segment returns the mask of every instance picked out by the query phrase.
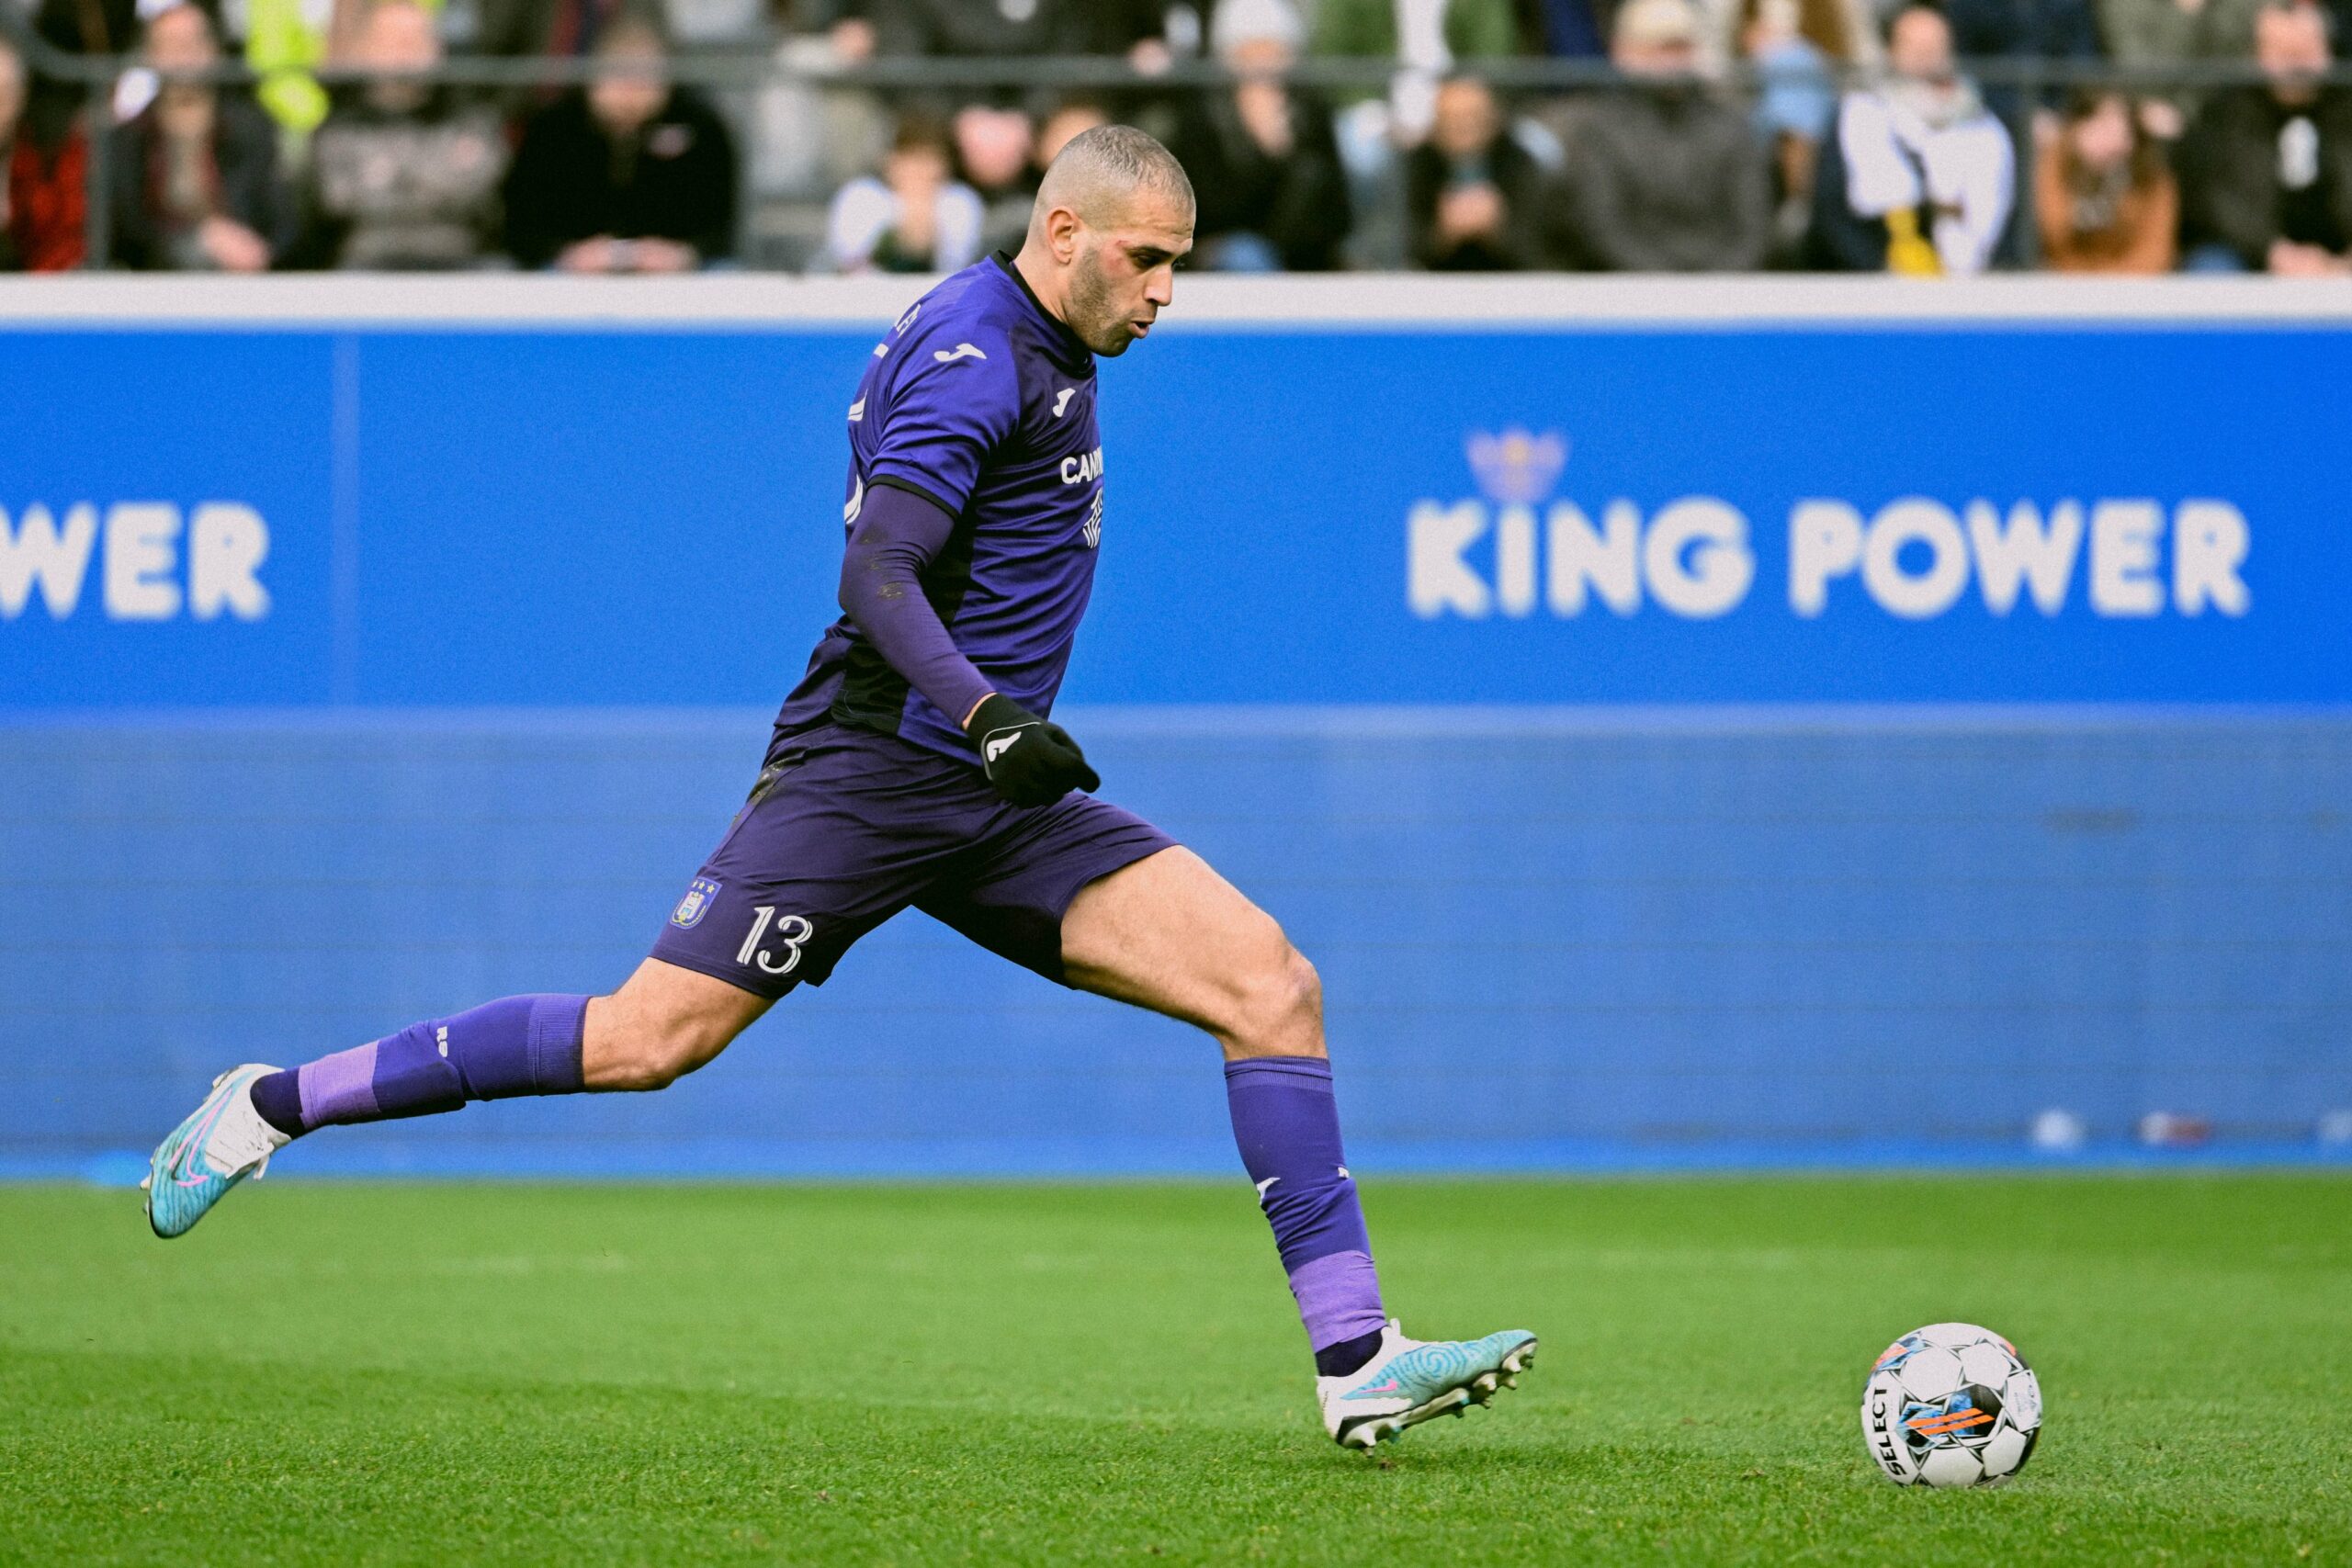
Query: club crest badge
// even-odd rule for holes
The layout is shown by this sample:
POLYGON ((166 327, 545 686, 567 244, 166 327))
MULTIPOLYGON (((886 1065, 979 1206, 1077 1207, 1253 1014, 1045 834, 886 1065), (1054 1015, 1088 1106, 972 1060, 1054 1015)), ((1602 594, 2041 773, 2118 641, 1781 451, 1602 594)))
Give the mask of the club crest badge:
POLYGON ((691 884, 689 889, 678 904, 671 918, 671 923, 680 929, 692 929, 703 919, 720 890, 720 885, 713 880, 697 876, 691 884))
POLYGON ((1465 452, 1481 490, 1491 499, 1502 504, 1537 505, 1550 496, 1567 461, 1570 445, 1562 432, 1549 431, 1538 435, 1516 425, 1496 434, 1474 432, 1465 439, 1465 452))

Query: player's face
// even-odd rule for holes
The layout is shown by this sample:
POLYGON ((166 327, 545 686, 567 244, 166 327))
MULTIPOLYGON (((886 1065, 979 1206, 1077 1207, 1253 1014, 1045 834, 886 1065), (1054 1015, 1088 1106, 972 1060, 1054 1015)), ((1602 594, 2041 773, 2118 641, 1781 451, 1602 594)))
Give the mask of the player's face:
POLYGON ((1074 263, 1069 297, 1069 326, 1098 355, 1115 357, 1148 332, 1159 310, 1172 302, 1174 264, 1192 249, 1193 213, 1190 203, 1158 192, 1139 193, 1114 224, 1084 232, 1074 263))

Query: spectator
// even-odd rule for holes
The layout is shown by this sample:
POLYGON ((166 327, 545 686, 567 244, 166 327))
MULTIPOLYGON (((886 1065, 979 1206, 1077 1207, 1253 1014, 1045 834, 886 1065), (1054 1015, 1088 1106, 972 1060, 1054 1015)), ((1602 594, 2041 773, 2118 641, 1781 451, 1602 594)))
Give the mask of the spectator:
POLYGON ((1519 27, 1511 0, 1313 0, 1312 51, 1318 55, 1376 59, 1423 69, 1441 69, 1453 62, 1509 57, 1519 52, 1519 27))
POLYGON ((901 120, 881 177, 861 176, 846 184, 834 198, 828 217, 827 254, 831 265, 842 272, 944 273, 957 271, 979 258, 984 215, 983 204, 972 188, 952 177, 950 145, 944 128, 928 117, 911 114, 901 120))
POLYGON ((1168 0, 1079 0, 1063 43, 1069 52, 1086 55, 1122 55, 1140 75, 1154 76, 1165 73, 1177 55, 1195 52, 1199 39, 1201 12, 1189 4, 1170 4, 1168 0))
POLYGON ((1033 170, 1039 177, 1071 139, 1086 130, 1112 122, 1110 114, 1101 102, 1088 96, 1075 96, 1063 99, 1039 122, 1033 156, 1033 170))
POLYGON ((1810 260, 1828 269, 1928 274, 1980 272, 1990 264, 2009 223, 2014 202, 2015 153, 2006 129, 1985 110, 1974 86, 1954 68, 1951 30, 1940 12, 1915 2, 1898 12, 1890 24, 1887 74, 1872 88, 1846 94, 1816 175, 1810 260))
POLYGON ((956 110, 950 126, 958 174, 980 199, 984 211, 982 241, 983 250, 1016 249, 1026 231, 1036 186, 1030 171, 1035 132, 1027 114, 1019 107, 971 102, 956 110))
MULTIPOLYGON (((1882 57, 1872 0, 1783 0, 1786 14, 1774 14, 1769 30, 1773 37, 1792 35, 1822 60, 1839 65, 1876 65, 1882 57)), ((1747 35, 1771 6, 1756 0, 1741 0, 1731 19, 1737 36, 1728 40, 1751 56, 1755 51, 1747 35)), ((1702 47, 1702 65, 1707 58, 1702 47)))
POLYGON ((254 96, 270 117, 294 137, 306 139, 324 119, 332 106, 329 94, 311 73, 335 56, 329 41, 336 36, 336 23, 353 17, 357 9, 349 0, 334 0, 324 17, 295 0, 248 0, 244 16, 243 59, 260 79, 254 96))
MULTIPOLYGON (((38 42, 62 54, 90 57, 135 56, 143 34, 143 20, 174 0, 26 0, 20 6, 0 0, 0 14, 11 10, 30 14, 38 42)), ((143 108, 156 89, 153 71, 134 66, 112 79, 112 124, 125 122, 143 108)), ((48 87, 71 98, 78 110, 89 96, 93 84, 86 80, 37 81, 34 95, 37 101, 48 87)), ((217 26, 220 14, 218 0, 197 0, 217 26)))
POLYGON ((75 84, 51 79, 29 79, 23 60, 6 35, 0 33, 0 108, 15 105, 0 117, 0 252, 9 268, 38 272, 69 271, 83 265, 86 241, 87 139, 83 127, 83 92, 75 84))
MULTIPOLYGON (((20 8, 32 13, 35 32, 48 45, 65 53, 91 56, 129 54, 135 50, 140 32, 138 0, 38 0, 20 8)), ((206 7, 217 15, 217 5, 206 7)))
POLYGON ((480 265, 497 227, 497 193, 506 160, 504 135, 495 116, 484 108, 464 107, 424 78, 442 59, 432 17, 416 0, 373 0, 360 30, 354 62, 369 78, 332 113, 312 140, 306 233, 298 249, 304 265, 350 269, 441 270, 480 265))
POLYGON ((15 45, 5 32, 0 32, 0 272, 18 270, 19 263, 14 231, 13 207, 10 201, 16 140, 26 104, 27 82, 23 63, 15 45))
POLYGON ((255 273, 266 270, 288 238, 291 204, 278 180, 276 127, 248 98, 197 80, 220 63, 210 19, 193 5, 176 4, 155 14, 146 26, 145 60, 161 79, 157 95, 109 143, 110 234, 113 263, 136 269, 255 273))
POLYGON ((1401 66, 1383 104, 1376 90, 1362 88, 1342 96, 1347 107, 1345 140, 1361 147, 1352 162, 1363 167, 1379 148, 1416 144, 1430 130, 1435 111, 1434 84, 1459 62, 1513 56, 1520 51, 1519 26, 1512 0, 1300 0, 1313 6, 1309 52, 1318 56, 1379 60, 1401 66))
MULTIPOLYGON (((802 0, 786 20, 794 30, 780 41, 773 57, 774 69, 758 88, 747 123, 751 195, 772 204, 757 209, 761 220, 789 210, 797 227, 812 216, 806 254, 760 256, 801 265, 821 246, 823 204, 847 180, 877 168, 889 145, 894 122, 874 92, 826 79, 873 56, 874 28, 858 7, 802 0)), ((797 251, 802 235, 796 231, 792 244, 797 251)))
POLYGON ((1823 6, 1804 6, 1799 0, 1747 0, 1740 35, 1740 53, 1758 78, 1753 124, 1771 154, 1778 206, 1774 226, 1777 239, 1791 246, 1800 242, 1810 211, 1813 180, 1821 144, 1837 112, 1837 89, 1829 63, 1849 57, 1832 52, 1806 30, 1807 11, 1823 12, 1823 6))
POLYGON ((2256 20, 2256 56, 2266 84, 2218 92, 2208 99, 2182 151, 2185 265, 2198 271, 2258 270, 2284 276, 2341 276, 2352 267, 2352 92, 2319 84, 2331 61, 2324 18, 2312 5, 2292 3, 2267 6, 2256 20))
MULTIPOLYGON (((254 95, 260 107, 297 140, 306 139, 323 120, 332 107, 329 96, 311 73, 322 63, 342 64, 351 61, 366 14, 366 0, 245 0, 243 59, 261 80, 254 95)), ((428 10, 440 11, 440 0, 425 0, 428 10)))
POLYGON ((1315 96, 1288 86, 1283 76, 1295 62, 1304 30, 1286 8, 1227 6, 1219 8, 1211 39, 1223 63, 1238 80, 1192 100, 1169 142, 1191 175, 1198 198, 1195 231, 1202 265, 1217 270, 1330 270, 1350 224, 1350 197, 1329 112, 1315 96))
MULTIPOLYGON (((2253 52, 2255 18, 2264 0, 2098 0, 2098 24, 2109 57, 2126 69, 2154 69, 2190 62, 2244 61, 2253 52)), ((2168 134, 2178 134, 2177 115, 2169 124, 2168 134)))
POLYGON ((878 38, 865 0, 783 0, 784 17, 780 18, 791 31, 813 37, 821 35, 831 49, 834 62, 842 64, 860 64, 874 58, 878 38))
MULTIPOLYGON (((1156 73, 1170 63, 1167 21, 1172 7, 1148 0, 856 0, 843 8, 845 23, 835 28, 836 47, 866 48, 878 56, 1023 61, 1040 56, 1125 53, 1137 69, 1156 73)), ((986 210, 983 249, 1016 248, 1025 235, 1035 184, 1029 175, 1035 130, 1017 94, 997 93, 984 96, 960 95, 935 106, 948 118, 960 178, 978 195, 986 210)))
POLYGON ((1591 98, 1573 135, 1565 182, 1566 254, 1594 271, 1749 271, 1761 264, 1772 240, 1770 181, 1764 154, 1743 115, 1708 95, 1693 75, 1699 42, 1699 18, 1689 0, 1628 0, 1613 25, 1611 58, 1619 72, 1639 86, 1591 98))
POLYGON ((1539 265, 1534 231, 1540 171, 1532 157, 1510 135, 1490 88, 1479 78, 1457 74, 1440 85, 1430 137, 1408 155, 1406 165, 1407 200, 1413 259, 1431 270, 1518 270, 1539 265))
POLYGON ((2090 91, 2074 96, 2058 133, 2042 141, 2037 152, 2035 192, 2044 264, 2053 271, 2156 275, 2172 270, 2178 215, 2178 191, 2161 148, 2143 130, 2132 102, 2120 91, 2090 91))
POLYGON ((524 134, 504 186, 507 248, 521 265, 578 273, 685 272, 734 253, 738 160, 728 127, 699 95, 668 81, 666 49, 657 30, 645 21, 627 17, 605 29, 595 54, 607 70, 584 90, 575 90, 533 117, 524 134))
MULTIPOLYGON (((1786 17, 1775 17, 1776 28, 1784 19, 1786 31, 1821 60, 1842 65, 1875 65, 1879 62, 1877 14, 1871 0, 1787 0, 1786 17)), ((1730 62, 1750 58, 1749 36, 1758 18, 1759 0, 1693 0, 1701 28, 1697 57, 1699 73, 1713 77, 1730 62)))
MULTIPOLYGON (((91 87, 85 82, 33 71, 11 150, 6 200, 18 263, 28 271, 67 271, 84 265, 87 238, 90 129, 87 120, 91 87)), ((138 0, 28 0, 7 7, 12 17, 28 14, 37 41, 58 53, 88 57, 124 55, 134 51, 140 31, 138 0)), ((146 73, 134 71, 117 83, 119 101, 135 99, 146 73)), ((130 100, 127 114, 139 105, 130 100)))

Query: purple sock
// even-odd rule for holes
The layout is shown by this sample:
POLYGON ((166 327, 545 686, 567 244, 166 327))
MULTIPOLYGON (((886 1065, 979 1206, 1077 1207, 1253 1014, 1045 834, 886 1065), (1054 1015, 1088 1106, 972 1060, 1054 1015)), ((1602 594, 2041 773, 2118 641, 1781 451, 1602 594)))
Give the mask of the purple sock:
POLYGON ((1228 1062, 1225 1068, 1235 1138, 1276 1240, 1312 1348, 1319 1353, 1377 1335, 1386 1320, 1354 1181, 1346 1170, 1329 1066, 1321 1058, 1274 1056, 1228 1062))
POLYGON ((455 1111, 469 1100, 582 1092, 585 996, 531 995, 503 998, 446 1019, 424 1021, 376 1042, 257 1079, 251 1092, 254 1107, 274 1127, 294 1135, 328 1124, 361 1122, 455 1111))

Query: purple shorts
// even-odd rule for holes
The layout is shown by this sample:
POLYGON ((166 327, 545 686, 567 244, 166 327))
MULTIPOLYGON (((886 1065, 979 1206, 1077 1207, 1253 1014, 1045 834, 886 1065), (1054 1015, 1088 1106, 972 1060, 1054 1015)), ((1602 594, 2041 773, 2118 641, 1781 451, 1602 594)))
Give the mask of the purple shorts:
POLYGON ((854 941, 910 906, 917 907, 991 951, 1057 982, 1063 981, 1060 924, 1069 903, 1087 884, 1174 844, 1165 834, 1123 808, 1076 793, 1045 807, 1015 807, 996 795, 978 769, 893 737, 831 726, 791 740, 773 757, 751 796, 674 910, 650 955, 768 998, 780 998, 798 983, 821 984, 854 941))

